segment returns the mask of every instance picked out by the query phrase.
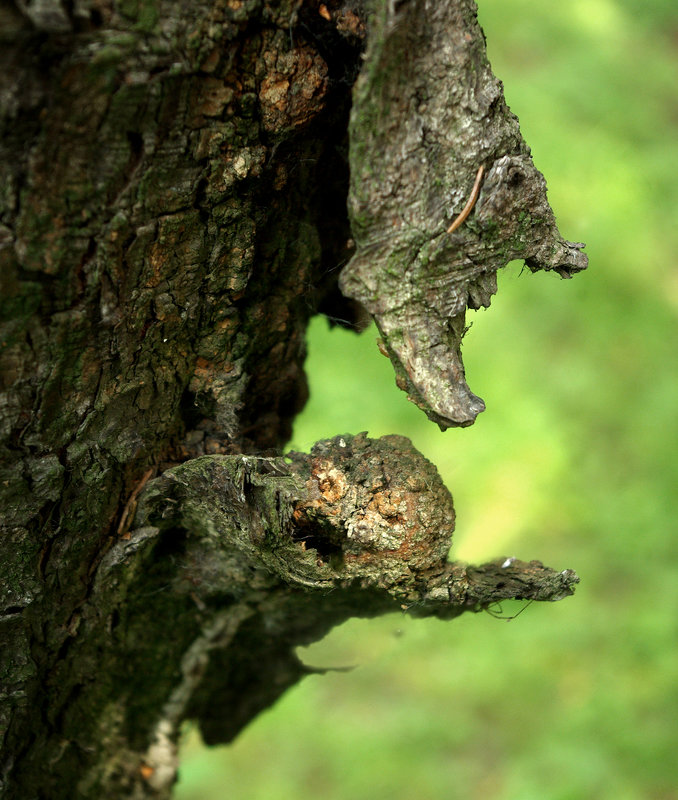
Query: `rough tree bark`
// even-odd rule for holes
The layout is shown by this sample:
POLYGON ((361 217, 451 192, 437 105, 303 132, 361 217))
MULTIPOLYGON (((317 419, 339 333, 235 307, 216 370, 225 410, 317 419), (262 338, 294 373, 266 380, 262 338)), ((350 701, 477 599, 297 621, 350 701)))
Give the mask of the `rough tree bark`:
POLYGON ((73 0, 18 0, 0 5, 0 216, 1 337, 0 342, 0 555, 1 583, 0 792, 3 798, 168 797, 176 774, 176 744, 182 720, 197 719, 207 742, 225 742, 307 671, 293 652, 347 618, 398 610, 449 618, 505 598, 558 599, 572 593, 576 574, 507 558, 474 568, 446 561, 455 520, 452 501, 433 467, 402 437, 341 436, 317 444, 310 454, 280 455, 307 393, 303 369, 305 327, 318 310, 357 326, 368 309, 379 326, 399 383, 440 427, 470 424, 484 405, 466 386, 460 352, 465 308, 489 304, 497 270, 513 257, 566 276, 586 266, 579 247, 559 237, 544 188, 488 63, 472 0, 351 3, 309 0, 73 0), (467 221, 448 233, 477 176, 483 182, 467 221))

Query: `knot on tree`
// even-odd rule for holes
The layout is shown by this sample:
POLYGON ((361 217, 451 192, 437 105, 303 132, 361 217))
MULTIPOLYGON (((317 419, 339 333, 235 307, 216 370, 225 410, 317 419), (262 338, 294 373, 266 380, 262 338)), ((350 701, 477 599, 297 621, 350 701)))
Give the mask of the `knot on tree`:
MULTIPOLYGON (((430 614, 452 616, 508 598, 557 599, 570 593, 578 579, 574 573, 557 573, 539 564, 504 559, 474 568, 447 562, 455 521, 452 498, 435 469, 404 436, 388 436, 374 440, 364 434, 344 435, 316 443, 310 454, 292 453, 286 459, 215 455, 194 459, 170 469, 143 489, 136 518, 139 532, 120 545, 107 570, 124 558, 124 550, 137 547, 137 535, 145 541, 159 537, 182 542, 174 583, 175 591, 197 597, 201 603, 245 602, 266 593, 309 591, 343 602, 340 588, 361 604, 361 613, 382 613, 387 607, 411 606, 430 614)), ((319 609, 312 599, 313 616, 319 609)))
POLYGON ((387 436, 373 441, 363 433, 356 436, 339 436, 315 444, 310 455, 292 454, 292 467, 303 480, 306 495, 296 503, 293 517, 301 542, 328 556, 338 575, 368 577, 379 583, 391 583, 443 564, 451 545, 455 519, 452 498, 442 482, 435 467, 420 454, 404 436, 387 436))

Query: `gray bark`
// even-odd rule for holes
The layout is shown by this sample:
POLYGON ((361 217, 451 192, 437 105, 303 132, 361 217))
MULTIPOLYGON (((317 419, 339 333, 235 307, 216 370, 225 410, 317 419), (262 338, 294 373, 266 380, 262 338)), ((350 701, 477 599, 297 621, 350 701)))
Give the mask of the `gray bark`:
POLYGON ((534 165, 516 119, 504 101, 502 86, 490 69, 474 0, 447 2, 421 0, 405 3, 377 2, 365 65, 356 84, 351 120, 351 222, 358 249, 342 276, 342 291, 362 302, 373 314, 397 373, 399 387, 442 428, 470 425, 485 406, 466 384, 461 352, 466 309, 488 306, 497 288, 496 272, 510 261, 521 258, 532 271, 546 269, 568 278, 588 265, 581 244, 562 240, 546 196, 546 181, 534 165), (477 175, 483 183, 469 220, 450 233, 450 224, 465 205, 477 175))
POLYGON ((227 741, 307 671, 293 652, 351 616, 371 616, 393 610, 450 618, 508 597, 554 600, 572 593, 576 574, 508 558, 474 568, 446 561, 454 524, 452 501, 433 467, 403 438, 338 437, 284 460, 280 454, 307 393, 303 371, 305 327, 319 310, 357 326, 364 316, 359 299, 377 319, 400 383, 440 425, 467 424, 479 407, 464 382, 459 350, 465 307, 489 302, 495 270, 518 254, 534 267, 569 274, 586 265, 578 248, 560 239, 537 172, 487 65, 473 3, 375 3, 370 22, 362 4, 236 0, 225 2, 18 0, 0 7, 0 313, 0 637, 0 796, 7 798, 168 797, 176 774, 176 745, 182 720, 196 719, 207 742, 227 741), (444 233, 482 162, 486 178, 469 222, 451 234, 444 233), (349 160, 350 92, 362 64, 353 111, 349 160), (351 301, 337 291, 338 272, 352 258, 341 282, 351 301))

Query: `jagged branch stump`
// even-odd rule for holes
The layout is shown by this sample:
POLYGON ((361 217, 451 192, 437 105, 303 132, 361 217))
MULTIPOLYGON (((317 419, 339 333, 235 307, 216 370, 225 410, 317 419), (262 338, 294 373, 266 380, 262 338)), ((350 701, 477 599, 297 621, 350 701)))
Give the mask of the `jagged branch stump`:
MULTIPOLYGON (((556 572, 538 563, 506 559, 475 567, 447 562, 454 526, 453 500, 434 468, 404 437, 390 436, 372 441, 363 434, 318 442, 309 456, 294 452, 288 459, 247 456, 205 456, 170 469, 148 484, 141 495, 135 528, 108 553, 95 576, 95 607, 116 620, 110 624, 113 640, 128 638, 123 680, 127 693, 135 691, 135 675, 142 674, 147 685, 149 669, 158 669, 157 686, 167 686, 166 672, 182 653, 182 674, 160 708, 146 696, 145 725, 150 743, 146 752, 134 752, 119 732, 114 757, 130 783, 166 793, 176 777, 176 745, 182 720, 196 718, 207 743, 229 742, 253 716, 276 700, 293 683, 312 671, 298 660, 294 648, 315 641, 349 617, 370 617, 393 611, 451 619, 466 611, 478 611, 504 599, 557 600, 572 593, 577 577, 572 571, 556 572), (164 649, 153 643, 153 653, 144 645, 147 621, 160 615, 171 626, 164 649), (145 567, 170 561, 172 570, 145 567)), ((110 767, 110 754, 89 775, 90 785, 100 785, 110 767)), ((109 716, 110 737, 116 727, 109 716)))
POLYGON ((448 2, 375 0, 365 64, 355 85, 351 119, 351 179, 349 209, 357 250, 341 277, 342 291, 367 306, 383 335, 382 346, 395 365, 398 386, 441 428, 470 425, 486 406, 467 386, 461 352, 466 310, 488 306, 497 288, 496 272, 513 259, 523 259, 530 270, 552 270, 567 278, 587 267, 581 244, 563 240, 546 196, 546 182, 533 163, 516 118, 504 101, 502 84, 491 71, 474 0, 448 2))

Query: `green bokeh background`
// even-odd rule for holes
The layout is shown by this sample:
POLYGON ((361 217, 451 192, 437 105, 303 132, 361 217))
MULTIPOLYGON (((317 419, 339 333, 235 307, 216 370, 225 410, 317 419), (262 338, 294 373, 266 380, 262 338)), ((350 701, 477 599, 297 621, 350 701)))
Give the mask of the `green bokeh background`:
MULTIPOLYGON (((488 407, 471 429, 441 432, 396 389, 390 364, 377 352, 374 329, 358 337, 316 318, 309 334, 310 403, 295 427, 293 447, 307 450, 316 439, 347 432, 406 434, 440 471, 455 500, 458 518, 453 557, 469 561, 509 555, 576 569, 583 580, 574 597, 553 605, 533 604, 509 622, 482 613, 446 623, 397 617, 350 622, 301 654, 308 664, 356 669, 306 679, 255 721, 230 748, 203 749, 195 732, 187 732, 177 798, 187 800, 284 800, 322 797, 331 800, 467 800, 666 800, 678 798, 678 458, 678 344, 678 8, 674 0, 570 0, 562 4, 531 0, 480 0, 480 18, 487 35, 490 59, 549 186, 549 196, 565 238, 587 241, 590 269, 569 282, 548 274, 529 275, 516 263, 504 269, 491 309, 468 315, 474 324, 463 348, 469 382, 488 407)), ((505 603, 502 614, 513 615, 524 606, 505 603)))

